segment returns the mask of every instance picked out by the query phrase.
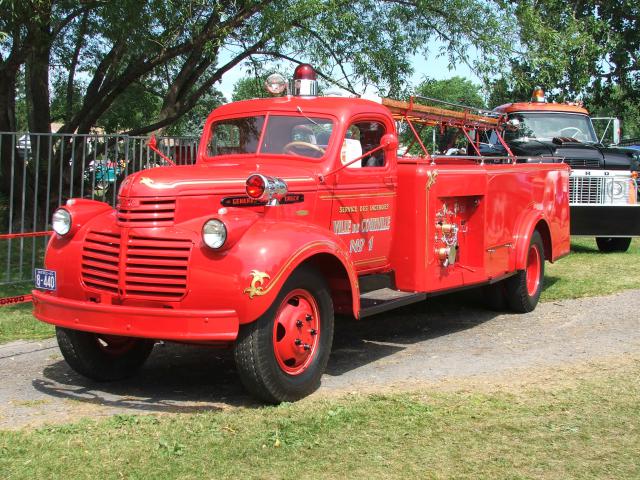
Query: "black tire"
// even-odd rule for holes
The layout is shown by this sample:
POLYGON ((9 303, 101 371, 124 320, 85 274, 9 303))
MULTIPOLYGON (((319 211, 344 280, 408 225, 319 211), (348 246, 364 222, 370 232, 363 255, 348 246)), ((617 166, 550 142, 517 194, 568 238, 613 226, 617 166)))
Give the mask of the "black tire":
POLYGON ((332 300, 325 279, 311 267, 303 266, 294 271, 284 285, 270 308, 254 322, 241 326, 238 338, 234 346, 234 353, 237 369, 241 380, 246 389, 255 396, 266 402, 276 404, 285 401, 296 401, 310 394, 318 388, 330 354, 333 338, 334 316, 332 300), (296 297, 290 298, 297 291, 304 291, 312 296, 319 312, 317 321, 319 337, 307 361, 309 363, 301 373, 291 374, 284 370, 277 359, 274 339, 276 324, 276 314, 288 305, 296 297))
POLYGON ((540 233, 536 230, 533 234, 530 243, 528 253, 528 260, 533 248, 536 249, 539 255, 539 265, 537 277, 537 284, 534 289, 530 292, 528 282, 532 269, 526 268, 517 272, 515 275, 505 280, 505 286, 507 302, 509 306, 514 312, 521 313, 525 313, 533 311, 537 305, 542 290, 544 275, 544 265, 545 259, 543 242, 540 233))
POLYGON ((490 310, 498 312, 505 312, 508 308, 507 297, 507 293, 504 280, 492 284, 483 286, 481 291, 483 300, 486 307, 490 310))
POLYGON ((596 243, 598 248, 600 252, 606 253, 621 252, 626 252, 628 249, 632 240, 631 237, 596 237, 596 243))
POLYGON ((98 381, 113 381, 131 377, 142 366, 152 351, 155 342, 152 340, 127 337, 110 336, 56 327, 56 335, 59 347, 66 361, 73 370, 86 377, 98 381))

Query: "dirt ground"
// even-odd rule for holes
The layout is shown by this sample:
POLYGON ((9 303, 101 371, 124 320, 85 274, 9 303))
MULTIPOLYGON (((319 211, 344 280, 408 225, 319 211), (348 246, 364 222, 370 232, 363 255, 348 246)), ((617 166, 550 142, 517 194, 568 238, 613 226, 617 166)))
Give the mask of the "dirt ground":
MULTIPOLYGON (((425 387, 450 388, 518 386, 528 382, 553 382, 554 372, 569 368, 578 372, 592 365, 611 365, 640 359, 640 290, 631 290, 616 295, 543 303, 533 313, 522 315, 501 314, 483 309, 475 293, 450 295, 360 321, 338 319, 332 356, 316 397, 356 392, 387 391, 425 387)), ((194 412, 203 410, 259 406, 257 402, 244 392, 235 371, 230 351, 171 344, 158 344, 141 373, 127 381, 105 384, 91 382, 71 371, 62 358, 55 342, 51 340, 31 342, 15 342, 0 346, 0 429, 11 429, 126 413, 194 412)))

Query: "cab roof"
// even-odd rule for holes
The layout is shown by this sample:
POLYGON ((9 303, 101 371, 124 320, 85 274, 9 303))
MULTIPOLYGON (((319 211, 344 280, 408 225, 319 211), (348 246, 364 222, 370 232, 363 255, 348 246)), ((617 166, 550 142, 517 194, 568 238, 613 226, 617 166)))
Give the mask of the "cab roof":
POLYGON ((337 97, 325 97, 285 96, 279 97, 247 100, 229 103, 216 108, 208 117, 233 116, 247 114, 258 114, 272 112, 290 112, 299 113, 299 109, 306 115, 314 114, 335 116, 340 120, 346 120, 356 114, 380 114, 390 118, 390 111, 382 105, 373 101, 359 98, 337 97))
POLYGON ((586 109, 576 104, 566 103, 559 103, 551 102, 553 103, 530 102, 519 102, 515 103, 508 103, 494 108, 494 111, 505 113, 528 111, 543 112, 557 112, 576 113, 588 115, 589 113, 586 109))

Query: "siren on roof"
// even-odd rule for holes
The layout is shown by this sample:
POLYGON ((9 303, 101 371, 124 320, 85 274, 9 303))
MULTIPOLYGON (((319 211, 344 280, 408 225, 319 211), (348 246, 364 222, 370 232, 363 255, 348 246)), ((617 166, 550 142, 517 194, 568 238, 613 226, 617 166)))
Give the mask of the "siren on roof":
POLYGON ((536 86, 533 91, 531 99, 531 102, 536 103, 546 103, 545 93, 541 87, 536 86))
POLYGON ((317 75, 313 67, 309 64, 301 64, 296 67, 293 75, 292 86, 293 96, 317 96, 317 75))

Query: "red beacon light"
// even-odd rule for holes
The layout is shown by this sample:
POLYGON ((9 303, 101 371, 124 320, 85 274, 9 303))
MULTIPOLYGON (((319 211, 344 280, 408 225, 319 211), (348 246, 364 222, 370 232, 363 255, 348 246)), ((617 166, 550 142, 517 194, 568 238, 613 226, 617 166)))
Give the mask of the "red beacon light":
POLYGON ((274 206, 278 205, 280 201, 284 199, 287 193, 288 189, 287 185, 282 179, 269 177, 261 174, 251 174, 246 181, 246 192, 249 197, 260 202, 266 202, 266 205, 270 206, 274 206))
POLYGON ((547 103, 546 101, 545 94, 542 88, 540 87, 535 87, 532 94, 531 101, 531 102, 536 103, 547 103))
POLYGON ((309 64, 299 64, 294 71, 293 80, 293 95, 298 96, 317 96, 317 74, 313 67, 309 64))

